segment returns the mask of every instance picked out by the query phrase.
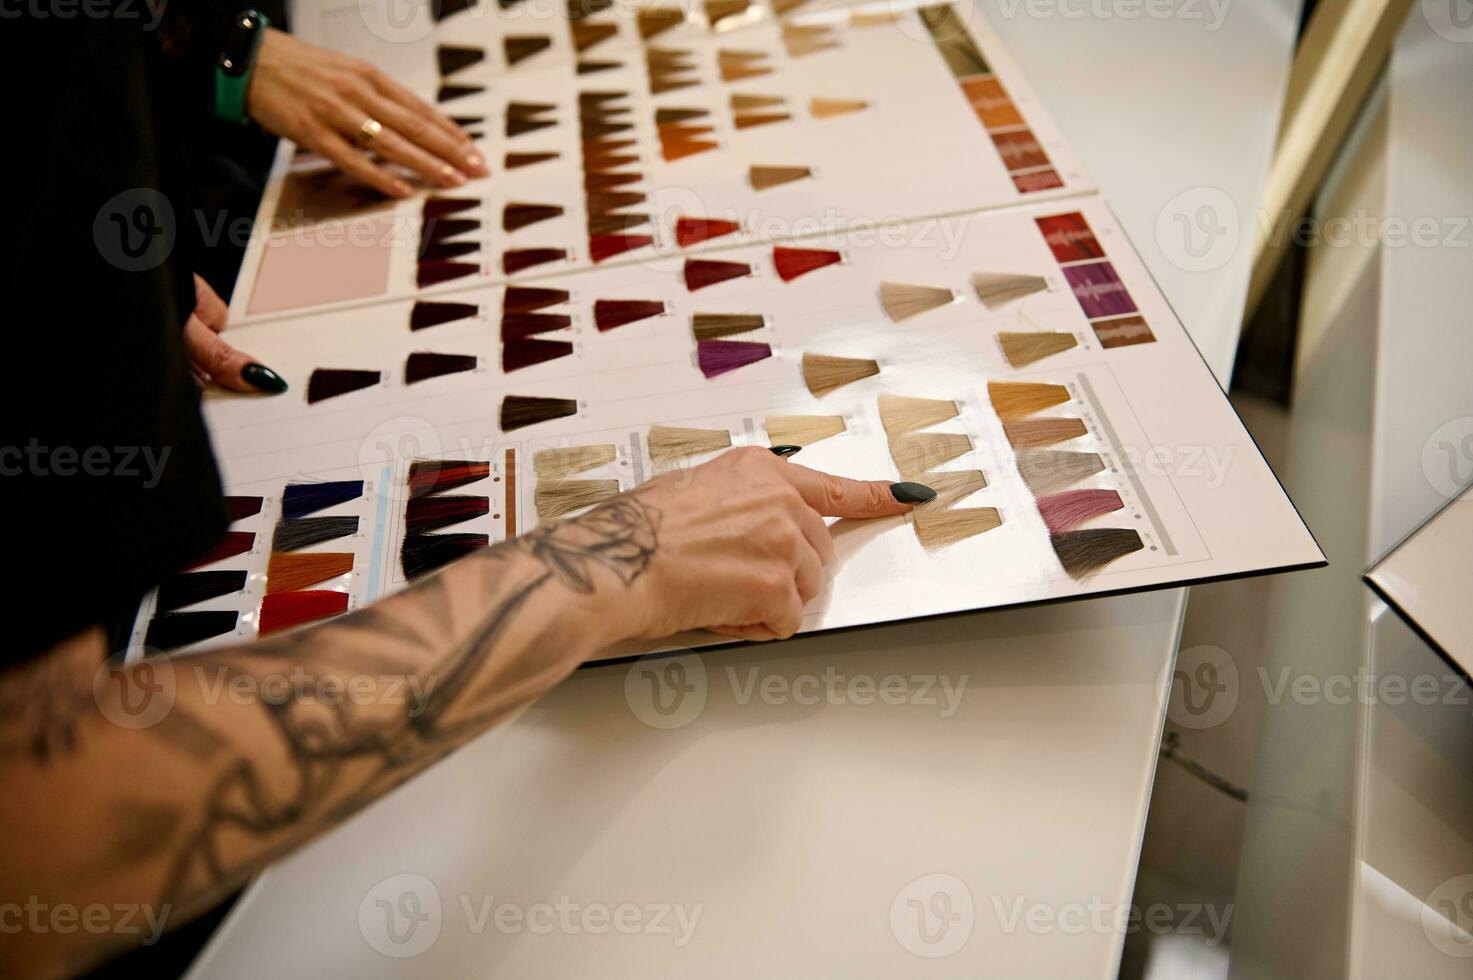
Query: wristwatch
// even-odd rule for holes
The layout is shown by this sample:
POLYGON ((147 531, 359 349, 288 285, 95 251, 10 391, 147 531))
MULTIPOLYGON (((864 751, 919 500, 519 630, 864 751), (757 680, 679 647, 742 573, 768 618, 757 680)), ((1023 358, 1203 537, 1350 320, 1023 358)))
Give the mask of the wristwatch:
POLYGON ((241 124, 249 122, 245 107, 246 95, 261 42, 270 23, 268 18, 258 10, 246 9, 236 16, 230 34, 216 64, 214 114, 219 118, 241 124))

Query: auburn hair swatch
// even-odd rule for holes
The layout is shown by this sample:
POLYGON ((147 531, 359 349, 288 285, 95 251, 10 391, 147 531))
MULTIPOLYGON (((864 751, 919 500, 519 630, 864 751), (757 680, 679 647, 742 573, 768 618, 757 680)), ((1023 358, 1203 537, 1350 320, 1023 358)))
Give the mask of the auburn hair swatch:
POLYGON ((352 571, 354 564, 354 554, 350 552, 307 552, 303 553, 275 552, 270 557, 267 569, 267 594, 304 589, 352 571))
POLYGON ((843 416, 778 415, 766 417, 764 423, 770 444, 806 446, 847 431, 843 416))
POLYGON ((533 458, 534 470, 540 480, 562 480, 579 473, 598 468, 612 463, 616 455, 615 447, 610 444, 547 448, 537 451, 533 458))
POLYGON ((879 364, 873 360, 809 353, 805 353, 802 358, 802 372, 806 386, 812 395, 819 397, 851 383, 880 373, 879 364))
POLYGON ((537 485, 534 498, 539 519, 545 522, 602 502, 618 494, 620 490, 618 480, 542 480, 537 485))
POLYGON ((648 432, 647 445, 651 459, 657 464, 717 451, 731 447, 731 433, 724 429, 708 429, 653 425, 648 432))
POLYGON ((406 506, 405 517, 407 530, 412 533, 421 533, 431 531, 477 518, 489 514, 489 499, 483 496, 448 494, 436 494, 411 499, 406 506))
POLYGON ((955 418, 960 411, 954 401, 882 394, 876 399, 882 424, 887 434, 892 437, 955 418))
POLYGON ((412 462, 409 470, 408 483, 411 499, 432 493, 440 493, 486 479, 491 475, 489 462, 444 460, 417 460, 412 462))
POLYGON ((1016 369, 1076 347, 1078 342, 1073 334, 1065 332, 998 332, 998 342, 1008 363, 1016 369))
POLYGON ((991 404, 999 418, 1005 421, 1022 418, 1069 401, 1071 396, 1066 386, 1057 384, 1017 382, 989 382, 987 387, 991 404))

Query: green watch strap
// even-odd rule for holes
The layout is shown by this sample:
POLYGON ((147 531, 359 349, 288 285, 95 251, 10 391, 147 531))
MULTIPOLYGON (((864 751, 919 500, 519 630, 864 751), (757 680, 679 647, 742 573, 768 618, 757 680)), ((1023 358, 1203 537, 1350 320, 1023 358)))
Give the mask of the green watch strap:
POLYGON ((214 75, 214 115, 221 119, 241 124, 250 122, 246 112, 246 97, 260 45, 271 22, 262 12, 253 9, 244 11, 236 17, 232 35, 216 64, 214 75))

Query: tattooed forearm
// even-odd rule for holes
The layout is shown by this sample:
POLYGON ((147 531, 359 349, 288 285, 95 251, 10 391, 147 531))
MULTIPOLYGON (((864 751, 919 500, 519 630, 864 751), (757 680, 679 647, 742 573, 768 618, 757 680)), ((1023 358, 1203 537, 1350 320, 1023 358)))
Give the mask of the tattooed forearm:
MULTIPOLYGON (((211 898, 218 890, 232 886, 270 856, 352 813, 534 697, 570 668, 567 659, 533 649, 520 669, 487 670, 489 662, 517 652, 509 637, 533 597, 552 581, 581 596, 600 588, 599 569, 612 573, 612 582, 627 586, 641 575, 658 548, 659 512, 633 495, 604 504, 579 518, 547 526, 467 560, 455 573, 436 576, 391 600, 321 628, 219 656, 231 669, 252 672, 268 660, 287 658, 307 666, 292 697, 260 704, 291 768, 285 794, 267 785, 284 783, 279 772, 267 781, 256 753, 239 753, 208 790, 199 820, 179 848, 163 887, 164 902, 188 904, 211 898), (370 642, 381 652, 398 652, 408 664, 432 656, 420 675, 434 679, 424 700, 399 704, 324 703, 316 696, 326 670, 336 675, 353 668, 353 646, 370 642), (226 842, 244 837, 263 847, 243 859, 227 854, 226 842), (475 615, 457 615, 455 609, 470 605, 475 615), (480 593, 466 601, 466 586, 480 593)), ((522 628, 523 640, 545 638, 548 632, 522 628)))

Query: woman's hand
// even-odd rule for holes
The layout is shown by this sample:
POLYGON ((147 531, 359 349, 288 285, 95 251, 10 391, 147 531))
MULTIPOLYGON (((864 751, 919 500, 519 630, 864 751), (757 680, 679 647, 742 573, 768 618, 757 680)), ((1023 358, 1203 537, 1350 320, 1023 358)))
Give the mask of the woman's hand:
POLYGON ((272 370, 257 362, 249 355, 237 350, 219 336, 228 323, 228 306, 197 273, 194 277, 197 305, 185 324, 185 346, 194 374, 202 386, 214 383, 233 391, 279 393, 287 390, 287 383, 272 370))
POLYGON ((801 627, 804 604, 823 590, 825 566, 834 558, 833 543, 824 516, 871 518, 903 514, 935 493, 920 485, 845 479, 784 461, 764 448, 735 449, 701 466, 656 477, 636 490, 640 504, 658 511, 657 546, 647 570, 632 583, 627 609, 633 617, 631 632, 640 637, 661 637, 697 627, 753 641, 790 637, 801 627))
POLYGON ((392 197, 406 197, 413 192, 408 182, 373 161, 361 147, 365 121, 377 122, 382 128, 370 143, 373 152, 441 187, 464 185, 468 175, 485 176, 490 172, 467 134, 442 114, 367 62, 312 45, 277 29, 268 29, 261 45, 245 102, 249 116, 265 129, 325 156, 350 176, 392 197))

